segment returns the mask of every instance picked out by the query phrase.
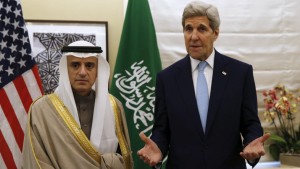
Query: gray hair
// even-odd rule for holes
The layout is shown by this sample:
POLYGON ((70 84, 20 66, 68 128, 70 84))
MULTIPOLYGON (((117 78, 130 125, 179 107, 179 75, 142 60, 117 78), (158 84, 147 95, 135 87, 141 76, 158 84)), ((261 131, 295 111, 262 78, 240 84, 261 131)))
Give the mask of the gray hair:
POLYGON ((206 16, 208 19, 210 23, 209 24, 213 31, 219 28, 220 24, 220 19, 219 15, 218 10, 215 6, 199 1, 193 1, 186 5, 186 6, 184 9, 182 16, 182 25, 184 29, 186 19, 189 18, 196 16, 206 16))

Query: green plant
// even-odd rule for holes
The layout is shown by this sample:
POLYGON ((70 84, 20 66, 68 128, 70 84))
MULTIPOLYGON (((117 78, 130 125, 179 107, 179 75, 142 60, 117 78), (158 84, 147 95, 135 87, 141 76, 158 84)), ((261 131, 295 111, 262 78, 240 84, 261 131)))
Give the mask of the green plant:
POLYGON ((271 123, 275 127, 276 133, 271 133, 270 141, 273 141, 270 146, 269 149, 271 155, 275 160, 279 160, 279 153, 300 153, 300 126, 296 127, 294 123, 295 119, 295 115, 298 111, 297 106, 300 101, 299 92, 293 93, 289 92, 283 85, 276 85, 273 89, 269 90, 263 92, 265 109, 264 116, 266 121, 271 123))

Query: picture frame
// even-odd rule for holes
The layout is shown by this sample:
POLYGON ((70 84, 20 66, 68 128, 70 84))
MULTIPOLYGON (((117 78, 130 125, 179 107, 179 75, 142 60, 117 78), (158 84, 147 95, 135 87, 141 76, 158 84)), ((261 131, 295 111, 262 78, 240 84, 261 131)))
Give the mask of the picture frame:
POLYGON ((72 21, 50 20, 25 20, 26 27, 27 29, 33 57, 37 63, 40 76, 42 83, 43 89, 45 94, 53 93, 55 89, 58 85, 59 77, 59 63, 61 56, 62 58, 61 48, 75 41, 84 40, 90 42, 96 46, 100 46, 103 51, 100 56, 104 57, 109 62, 108 47, 108 21, 72 21))
POLYGON ((36 53, 34 42, 33 33, 60 33, 81 34, 94 34, 96 37, 95 45, 101 47, 103 51, 102 55, 106 58, 107 62, 109 60, 108 47, 108 22, 106 21, 72 21, 52 20, 25 20, 27 30, 28 30, 29 37, 34 57, 36 53))

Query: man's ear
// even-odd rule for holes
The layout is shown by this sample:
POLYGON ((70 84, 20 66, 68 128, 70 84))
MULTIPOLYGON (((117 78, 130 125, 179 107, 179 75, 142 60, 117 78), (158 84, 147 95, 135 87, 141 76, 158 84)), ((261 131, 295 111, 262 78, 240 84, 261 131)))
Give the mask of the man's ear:
POLYGON ((218 39, 219 33, 219 28, 218 28, 214 30, 214 41, 216 41, 217 37, 218 39))

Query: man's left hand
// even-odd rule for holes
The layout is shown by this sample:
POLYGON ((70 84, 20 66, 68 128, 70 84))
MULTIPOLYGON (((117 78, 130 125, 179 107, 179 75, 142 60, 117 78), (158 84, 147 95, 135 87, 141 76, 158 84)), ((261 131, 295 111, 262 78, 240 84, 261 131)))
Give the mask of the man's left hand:
POLYGON ((256 139, 251 142, 244 148, 243 152, 240 152, 240 154, 244 159, 252 161, 253 160, 257 159, 262 156, 265 155, 264 142, 271 136, 269 135, 271 134, 267 133, 262 136, 256 139))

